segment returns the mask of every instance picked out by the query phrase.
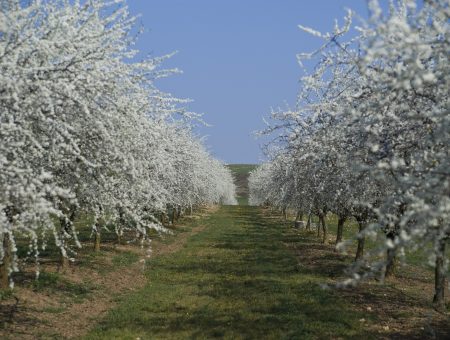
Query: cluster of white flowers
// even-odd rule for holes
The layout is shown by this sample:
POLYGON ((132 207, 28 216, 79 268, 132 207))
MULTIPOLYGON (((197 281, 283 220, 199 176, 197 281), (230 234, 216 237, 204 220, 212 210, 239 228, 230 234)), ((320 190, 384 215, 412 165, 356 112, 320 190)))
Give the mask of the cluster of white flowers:
POLYGON ((168 56, 135 62, 137 51, 132 49, 136 18, 129 15, 125 0, 106 1, 102 0, 76 1, 54 0, 0 0, 0 257, 4 282, 6 273, 17 270, 15 239, 19 236, 30 240, 30 255, 37 256, 51 235, 61 250, 62 257, 67 259, 72 245, 80 246, 73 223, 75 216, 82 211, 95 214, 94 232, 98 237, 104 219, 114 223, 119 236, 125 228, 134 228, 143 240, 149 227, 162 230, 161 215, 206 204, 222 203, 235 204, 233 178, 224 165, 212 158, 192 131, 192 124, 200 118, 182 108, 187 101, 177 99, 157 89, 154 81, 177 71, 160 69, 160 65, 168 56))
MULTIPOLYGON (((388 13, 384 14, 377 1, 370 1, 371 18, 353 29, 353 12, 349 12, 342 27, 336 26, 332 33, 319 34, 309 29, 305 30, 324 40, 322 47, 315 52, 298 56, 305 63, 315 63, 314 71, 303 78, 296 111, 273 113, 274 124, 267 130, 280 132, 269 161, 250 175, 251 203, 256 204, 269 203, 278 207, 295 209, 302 213, 323 216, 330 211, 339 217, 338 243, 342 240, 342 228, 347 218, 354 217, 359 223, 357 260, 351 269, 352 277, 346 284, 355 284, 362 279, 375 275, 389 275, 397 258, 406 251, 420 248, 428 253, 436 269, 436 288, 434 302, 441 308, 444 303, 444 291, 448 260, 445 256, 445 249, 450 240, 450 104, 449 100, 450 78, 450 32, 449 28, 450 0, 426 1, 420 6, 411 0, 403 0, 391 5, 388 13), (378 247, 364 253, 364 238, 370 236, 377 240, 378 247)), ((321 227, 326 235, 324 219, 321 227)), ((343 242, 339 248, 346 249, 343 242)))

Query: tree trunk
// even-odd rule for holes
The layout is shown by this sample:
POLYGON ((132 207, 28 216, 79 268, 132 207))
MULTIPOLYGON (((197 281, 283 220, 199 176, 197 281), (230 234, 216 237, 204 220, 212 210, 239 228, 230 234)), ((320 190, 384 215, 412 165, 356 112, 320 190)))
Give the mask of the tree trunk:
POLYGON ((69 262, 67 258, 67 255, 65 251, 66 247, 66 232, 68 232, 68 222, 66 218, 64 217, 60 217, 59 222, 60 220, 60 242, 61 240, 60 257, 59 270, 64 271, 69 267, 69 262))
POLYGON ((166 226, 166 221, 167 223, 166 218, 166 214, 162 212, 161 214, 160 221, 161 219, 161 224, 164 226, 166 226))
POLYGON ((61 245, 62 249, 60 249, 60 259, 59 270, 66 271, 69 267, 70 262, 68 258, 67 254, 65 250, 67 249, 66 234, 70 234, 72 231, 73 222, 74 222, 77 210, 76 207, 72 206, 69 211, 70 211, 69 217, 60 217, 59 222, 60 220, 60 235, 61 245))
MULTIPOLYGON (((388 248, 386 256, 386 266, 384 274, 384 277, 387 278, 395 276, 396 270, 397 265, 396 250, 388 248)), ((398 208, 398 214, 397 212, 398 219, 394 226, 394 229, 390 230, 386 233, 386 238, 390 240, 394 243, 395 237, 399 234, 400 228, 399 222, 404 213, 406 209, 406 204, 402 203, 398 208)))
POLYGON ((60 266, 59 270, 63 272, 64 272, 69 269, 70 265, 70 262, 66 254, 65 256, 61 250, 60 255, 60 266))
POLYGON ((287 212, 286 208, 283 208, 282 211, 283 217, 286 222, 287 219, 287 212))
MULTIPOLYGON (((385 278, 395 276, 397 264, 396 255, 396 253, 394 249, 388 249, 387 252, 387 259, 385 273, 385 278)), ((396 233, 392 232, 385 236, 393 242, 395 238, 395 234, 396 233)))
POLYGON ((436 258, 435 263, 435 292, 433 300, 433 304, 435 308, 440 311, 445 311, 445 293, 446 287, 445 283, 446 279, 445 266, 445 254, 447 238, 444 238, 438 241, 436 258))
POLYGON ((397 267, 397 261, 395 253, 396 252, 392 249, 388 249, 387 252, 387 263, 385 273, 385 278, 387 278, 395 276, 396 271, 397 267))
MULTIPOLYGON (((365 236, 361 235, 359 236, 358 237, 358 244, 355 259, 355 261, 361 260, 364 254, 365 236)), ((366 221, 364 220, 358 220, 359 230, 359 232, 363 231, 365 229, 366 225, 366 221)))
POLYGON ((124 210, 122 207, 120 207, 118 208, 119 214, 119 218, 118 222, 119 224, 117 228, 116 227, 117 240, 117 244, 120 245, 121 245, 122 241, 123 231, 127 226, 127 223, 124 210))
POLYGON ((99 215, 96 214, 95 225, 95 233, 94 238, 95 236, 94 245, 94 250, 95 252, 99 252, 100 251, 101 233, 101 226, 102 222, 99 216, 103 216, 103 208, 100 204, 99 207, 99 215))
POLYGON ((10 237, 8 233, 4 233, 3 236, 3 241, 2 239, 4 255, 2 261, 1 259, 0 268, 0 289, 4 290, 9 288, 9 275, 12 258, 12 249, 11 244, 10 237))
POLYGON ((309 212, 308 217, 306 228, 308 231, 311 231, 311 212, 310 214, 309 212))
POLYGON ((347 218, 347 217, 343 215, 339 215, 337 229, 336 244, 342 242, 344 225, 347 218))
POLYGON ((303 219, 303 214, 301 210, 298 210, 297 212, 296 221, 302 221, 303 219))
POLYGON ((141 246, 144 244, 145 238, 145 234, 141 232, 139 232, 139 242, 141 246))
POLYGON ((176 213, 174 208, 172 211, 171 217, 171 221, 172 225, 175 225, 176 223, 176 213))
POLYGON ((327 229, 325 220, 325 216, 324 215, 320 215, 319 218, 319 224, 318 228, 320 228, 320 224, 322 226, 323 236, 322 243, 325 244, 327 243, 327 229))
POLYGON ((319 239, 320 235, 320 225, 321 227, 320 222, 320 216, 319 218, 319 222, 318 220, 316 227, 317 225, 317 236, 319 239))
POLYGON ((169 207, 168 210, 168 215, 169 225, 174 225, 175 223, 175 209, 173 207, 169 207))
POLYGON ((62 243, 62 250, 61 248, 60 251, 60 257, 59 270, 64 272, 65 271, 69 268, 69 260, 67 256, 67 254, 63 249, 66 249, 66 243, 63 235, 61 241, 62 243))
POLYGON ((95 252, 99 252, 100 251, 101 235, 100 227, 98 223, 96 225, 96 229, 94 235, 95 239, 94 240, 94 250, 95 252))

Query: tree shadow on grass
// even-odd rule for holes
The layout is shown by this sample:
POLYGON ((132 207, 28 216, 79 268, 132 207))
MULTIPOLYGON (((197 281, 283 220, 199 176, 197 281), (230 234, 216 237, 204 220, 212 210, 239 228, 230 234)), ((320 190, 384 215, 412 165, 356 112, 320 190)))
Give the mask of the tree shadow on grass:
POLYGON ((353 337, 363 334, 359 320, 365 314, 351 309, 344 300, 332 291, 321 289, 319 285, 321 276, 316 277, 299 271, 298 262, 291 250, 286 247, 283 227, 266 222, 252 210, 246 215, 242 215, 238 209, 226 208, 233 218, 220 217, 215 221, 210 219, 211 226, 191 240, 186 249, 170 256, 158 258, 150 262, 149 285, 113 312, 99 327, 96 334, 103 337, 116 336, 126 329, 134 335, 150 335, 155 337, 198 338, 228 337, 233 338, 310 338, 353 337), (238 214, 238 220, 234 218, 233 212, 238 214))
MULTIPOLYGON (((148 275, 149 283, 144 289, 129 297, 103 321, 89 338, 95 339, 104 338, 243 338, 247 339, 286 338, 316 339, 329 338, 407 338, 420 334, 429 338, 429 332, 417 332, 417 328, 403 332, 392 329, 384 334, 382 329, 370 326, 381 324, 385 317, 393 319, 395 311, 384 310, 374 313, 366 310, 368 302, 373 307, 386 305, 385 287, 377 288, 362 286, 356 290, 324 290, 319 285, 340 275, 350 259, 336 254, 331 246, 319 244, 312 233, 299 233, 286 224, 280 223, 275 219, 264 219, 257 210, 250 207, 245 211, 240 207, 225 207, 206 221, 208 227, 201 233, 191 238, 185 248, 169 256, 163 256, 150 261, 148 275)), ((406 296, 398 299, 397 304, 391 305, 399 310, 408 309, 417 302, 406 296)))

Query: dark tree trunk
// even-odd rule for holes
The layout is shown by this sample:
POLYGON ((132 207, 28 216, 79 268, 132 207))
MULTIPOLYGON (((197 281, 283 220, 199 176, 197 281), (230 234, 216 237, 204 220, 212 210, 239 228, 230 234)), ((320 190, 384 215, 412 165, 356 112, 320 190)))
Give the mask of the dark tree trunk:
POLYGON ((296 221, 302 221, 303 219, 303 213, 300 209, 299 211, 298 209, 296 217, 296 221))
POLYGON ((164 226, 166 226, 168 222, 166 216, 166 215, 164 212, 162 213, 161 214, 160 220, 161 218, 161 224, 164 226))
POLYGON ((337 229, 336 244, 342 242, 343 236, 343 231, 345 222, 347 218, 345 215, 339 215, 337 229))
POLYGON ((435 263, 435 292, 433 302, 435 308, 440 311, 445 311, 445 293, 446 287, 445 280, 446 282, 445 263, 445 254, 447 239, 445 238, 440 240, 439 241, 437 247, 437 251, 435 263))
POLYGON ((99 252, 100 251, 101 239, 101 226, 100 219, 98 218, 96 218, 94 234, 94 250, 95 252, 99 252))
MULTIPOLYGON (((361 260, 364 254, 365 237, 364 235, 360 235, 359 237, 358 235, 358 244, 355 259, 355 261, 361 260)), ((358 219, 359 231, 360 232, 362 232, 365 228, 367 223, 365 219, 358 219)))
MULTIPOLYGON (((395 276, 397 267, 396 249, 388 249, 386 255, 386 266, 384 275, 386 279, 387 278, 395 276)), ((406 204, 402 203, 398 208, 398 215, 397 213, 398 218, 396 224, 394 225, 394 229, 388 230, 386 233, 386 238, 394 243, 396 236, 399 234, 400 228, 399 222, 404 213, 406 209, 406 204)))
MULTIPOLYGON (((100 218, 96 216, 95 227, 95 231, 94 235, 95 239, 94 240, 94 250, 95 252, 99 252, 100 251, 101 239, 101 224, 102 222, 100 218)), ((102 206, 99 206, 99 211, 101 217, 103 213, 103 209, 102 206)))
POLYGON ((387 278, 395 276, 397 268, 397 261, 395 251, 392 249, 388 249, 387 252, 387 261, 385 273, 385 278, 387 278))
POLYGON ((10 236, 8 233, 4 233, 2 243, 3 243, 4 255, 2 261, 1 259, 0 268, 0 289, 4 290, 9 288, 9 274, 12 258, 12 249, 11 245, 10 236))
POLYGON ((282 210, 283 218, 286 222, 287 219, 287 212, 286 208, 283 208, 282 210))
POLYGON ((66 244, 66 238, 65 234, 69 232, 69 221, 65 218, 60 218, 60 238, 61 242, 60 257, 60 266, 59 270, 65 271, 69 266, 69 262, 65 250, 67 245, 66 244))
POLYGON ((320 222, 320 218, 319 216, 319 220, 316 225, 317 227, 317 236, 319 239, 320 235, 320 226, 321 228, 320 222))
POLYGON ((325 244, 327 243, 327 229, 325 219, 325 215, 322 215, 322 213, 319 217, 319 224, 318 228, 320 229, 320 226, 322 226, 323 236, 322 243, 325 244))
POLYGON ((176 205, 173 209, 173 224, 177 223, 178 219, 178 208, 176 205))
MULTIPOLYGON (((386 261, 385 278, 389 278, 390 277, 395 276, 397 264, 396 253, 397 252, 393 249, 388 248, 386 256, 387 256, 386 261)), ((386 237, 392 241, 393 243, 395 238, 396 233, 392 231, 386 234, 386 237)))
POLYGON ((121 245, 122 241, 123 231, 125 227, 126 229, 126 224, 125 215, 124 211, 122 207, 119 207, 119 222, 118 220, 119 225, 116 230, 117 236, 117 244, 120 245, 121 245))
POLYGON ((308 231, 311 231, 311 212, 310 214, 309 212, 308 217, 306 228, 308 231))
POLYGON ((175 223, 175 218, 176 216, 175 209, 174 207, 170 207, 168 210, 169 222, 169 224, 174 225, 175 223))

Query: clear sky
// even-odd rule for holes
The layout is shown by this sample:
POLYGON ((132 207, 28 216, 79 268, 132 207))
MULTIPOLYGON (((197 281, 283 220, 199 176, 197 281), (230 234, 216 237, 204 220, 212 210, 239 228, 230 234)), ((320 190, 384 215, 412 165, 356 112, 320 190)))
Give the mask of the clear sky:
POLYGON ((141 14, 140 21, 146 30, 139 40, 138 49, 156 56, 178 51, 176 55, 164 65, 168 67, 179 67, 184 73, 159 81, 159 87, 181 98, 189 98, 195 101, 189 106, 192 111, 204 114, 204 120, 213 126, 197 129, 200 135, 207 136, 206 143, 214 156, 227 163, 257 163, 261 161, 260 141, 253 136, 253 132, 264 127, 262 116, 268 116, 272 107, 285 107, 286 103, 294 107, 301 70, 296 61, 296 53, 311 51, 320 44, 320 40, 309 35, 298 29, 298 24, 311 27, 320 31, 330 31, 336 18, 342 22, 346 8, 351 8, 363 16, 367 16, 367 5, 365 0, 127 0, 132 14, 141 14))

